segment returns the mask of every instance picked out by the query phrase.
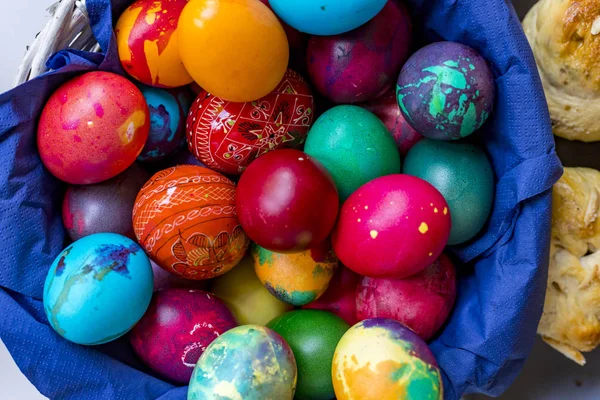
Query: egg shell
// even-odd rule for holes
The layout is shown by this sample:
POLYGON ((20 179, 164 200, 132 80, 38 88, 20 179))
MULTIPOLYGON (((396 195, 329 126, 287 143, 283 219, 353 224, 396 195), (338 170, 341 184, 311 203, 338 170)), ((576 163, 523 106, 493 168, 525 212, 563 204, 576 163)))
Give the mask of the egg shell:
POLYGON ((329 243, 322 243, 310 249, 299 253, 287 254, 275 253, 256 245, 252 249, 255 271, 258 277, 272 295, 282 301, 295 306, 301 306, 309 303, 319 298, 327 289, 339 261, 333 252, 329 243))
POLYGON ((349 329, 338 343, 333 360, 332 374, 335 393, 338 400, 350 400, 354 399, 367 400, 395 399, 418 400, 443 400, 443 388, 440 370, 434 357, 426 343, 412 331, 399 322, 389 319, 375 318, 360 322, 349 329))
POLYGON ((149 259, 135 242, 123 236, 110 233, 100 233, 85 237, 73 243, 60 253, 51 266, 45 282, 43 296, 44 309, 50 324, 59 335, 72 342, 84 345, 98 345, 112 341, 127 333, 142 317, 149 306, 153 290, 153 277, 149 259))
POLYGON ((168 289, 157 292, 154 296, 146 313, 130 333, 129 338, 134 351, 150 368, 164 377, 176 383, 187 384, 192 376, 193 370, 199 358, 210 343, 225 332, 237 326, 233 316, 220 299, 204 291, 189 289, 168 289))
POLYGON ((225 333, 215 340, 205 351, 196 366, 188 390, 188 400, 212 400, 233 399, 256 400, 275 399, 280 400, 291 400, 294 395, 297 377, 296 363, 292 350, 282 337, 270 329, 254 325, 245 325, 233 329, 225 333))
POLYGON ((379 178, 368 183, 351 195, 343 205, 338 222, 332 234, 333 247, 341 262, 349 268, 362 275, 372 277, 402 278, 418 273, 427 267, 440 256, 447 242, 451 226, 451 218, 447 203, 441 194, 429 183, 413 176, 397 174, 379 178))
POLYGON ((336 36, 314 36, 310 39, 307 50, 308 70, 313 84, 318 91, 335 103, 340 104, 356 103, 376 99, 394 86, 403 64, 408 58, 411 44, 412 26, 407 9, 401 1, 388 0, 383 10, 367 23, 352 31, 336 36))
POLYGON ((339 211, 339 197, 332 178, 323 167, 303 152, 291 149, 283 149, 270 152, 255 160, 242 175, 238 184, 236 202, 237 213, 244 229, 252 240, 262 247, 272 251, 289 252, 297 252, 305 250, 325 241, 334 226, 339 211))
POLYGON ((402 69, 398 79, 397 90, 398 103, 405 118, 417 131, 428 138, 440 140, 456 140, 470 135, 482 126, 492 111, 495 98, 495 86, 493 74, 485 59, 470 47, 454 42, 437 42, 424 47, 411 56, 402 69))
POLYGON ((305 153, 317 160, 324 166, 333 177, 342 201, 346 199, 361 186, 376 178, 387 175, 400 173, 401 167, 400 156, 395 141, 385 126, 374 114, 357 106, 345 105, 332 108, 319 117, 309 132, 304 149, 305 153))
POLYGON ((420 273, 403 279, 363 278, 358 287, 356 299, 358 318, 362 320, 372 318, 390 318, 398 321, 410 328, 424 340, 428 341, 434 336, 447 319, 456 299, 456 273, 452 261, 443 253, 442 256, 431 265, 420 273))
POLYGON ((135 233, 138 241, 154 261, 167 271, 190 279, 199 280, 211 278, 223 274, 239 263, 247 250, 249 242, 247 237, 239 224, 235 208, 235 198, 236 190, 234 184, 226 177, 203 167, 188 165, 182 165, 164 170, 155 174, 140 191, 133 210, 133 221, 135 233))
POLYGON ((284 147, 297 147, 304 142, 308 131, 313 122, 314 112, 314 99, 308 85, 301 76, 290 69, 275 90, 266 96, 253 102, 241 103, 230 102, 205 92, 201 93, 196 100, 187 118, 187 139, 189 150, 203 163, 212 169, 230 175, 240 175, 253 160, 269 151, 284 147))
POLYGON ((201 281, 185 279, 177 275, 170 273, 151 260, 150 260, 152 268, 154 280, 154 292, 161 290, 175 288, 185 288, 202 290, 206 289, 206 285, 207 281, 201 281))
POLYGON ((150 126, 149 110, 142 94, 131 82, 116 74, 105 72, 90 72, 75 78, 62 85, 50 98, 43 109, 38 126, 37 143, 41 159, 47 169, 60 180, 73 184, 91 184, 101 182, 116 176, 131 166, 141 151, 147 139, 150 126))

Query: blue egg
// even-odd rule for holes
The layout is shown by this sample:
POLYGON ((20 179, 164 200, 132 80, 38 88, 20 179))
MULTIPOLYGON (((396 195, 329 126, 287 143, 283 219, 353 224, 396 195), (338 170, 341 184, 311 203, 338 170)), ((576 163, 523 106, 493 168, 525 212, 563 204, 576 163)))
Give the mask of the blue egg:
POLYGON ((138 244, 126 237, 111 233, 99 233, 82 238, 69 246, 56 258, 49 271, 45 283, 43 297, 45 313, 53 329, 66 339, 78 344, 87 345, 97 345, 112 341, 127 333, 141 318, 149 306, 153 291, 153 274, 150 261, 138 244))
POLYGON ((289 25, 300 31, 315 35, 327 36, 340 34, 355 29, 364 24, 377 15, 386 4, 387 0, 305 0, 301 1, 279 0, 270 0, 269 2, 272 8, 279 17, 289 25))

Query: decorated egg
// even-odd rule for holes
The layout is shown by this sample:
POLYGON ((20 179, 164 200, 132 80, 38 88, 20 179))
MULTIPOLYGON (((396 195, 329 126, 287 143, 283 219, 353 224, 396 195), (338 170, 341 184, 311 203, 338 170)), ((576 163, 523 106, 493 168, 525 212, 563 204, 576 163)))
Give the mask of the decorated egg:
POLYGON ((137 0, 121 15, 115 27, 119 56, 124 69, 137 80, 147 85, 162 87, 177 87, 190 84, 193 80, 184 67, 179 51, 179 41, 178 22, 182 11, 188 0, 137 0))
POLYGON ((338 222, 332 236, 333 247, 341 262, 349 268, 362 275, 372 277, 401 278, 419 273, 439 257, 447 243, 451 226, 451 218, 447 203, 441 194, 429 183, 413 176, 396 174, 378 178, 363 186, 349 197, 343 205, 338 222))
POLYGON ((442 140, 456 140, 470 135, 482 126, 492 111, 495 98, 494 78, 491 70, 485 59, 470 47, 454 42, 439 42, 428 45, 416 52, 405 64, 398 79, 397 92, 398 103, 405 118, 417 131, 428 138, 442 140))
POLYGON ((281 335, 291 347, 296 360, 298 373, 295 400, 329 400, 335 397, 331 375, 332 361, 336 346, 344 334, 350 327, 343 319, 329 312, 317 310, 299 310, 289 312, 269 322, 268 327, 281 335))
POLYGON ((61 180, 72 184, 93 184, 109 179, 123 172, 133 163, 140 153, 147 139, 150 126, 149 109, 142 94, 131 82, 116 74, 105 72, 90 72, 72 79, 60 87, 50 98, 43 109, 38 126, 37 143, 41 159, 45 167, 55 176, 61 180))
POLYGON ((298 253, 288 254, 276 253, 255 245, 252 249, 252 253, 256 274, 271 294, 283 302, 297 306, 305 305, 319 298, 327 289, 339 261, 333 252, 329 243, 325 242, 308 250, 298 253))
POLYGON ((236 190, 234 184, 226 177, 203 167, 188 165, 183 165, 164 170, 155 174, 140 191, 133 210, 133 225, 138 241, 154 261, 169 272, 191 279, 198 280, 207 279, 223 274, 238 264, 243 257, 249 244, 248 240, 238 221, 235 208, 235 198, 236 190))
POLYGON ((206 281, 189 280, 177 275, 170 273, 151 260, 151 264, 154 278, 154 292, 165 289, 176 288, 186 288, 202 290, 206 288, 206 281))
POLYGON ((307 51, 308 69, 312 81, 318 91, 335 103, 342 104, 362 102, 375 99, 393 87, 404 62, 408 59, 411 42, 412 27, 408 13, 403 3, 399 1, 389 0, 381 12, 367 23, 352 31, 337 36, 312 36, 309 42, 307 51))
POLYGON ((205 351, 196 365, 188 389, 188 400, 218 400, 225 399, 264 400, 264 399, 291 400, 294 396, 297 377, 296 363, 292 350, 282 337, 271 329, 255 325, 245 325, 230 330, 217 338, 205 351))
POLYGON ((289 61, 289 50, 286 34, 278 19, 268 7, 258 0, 196 0, 188 3, 181 15, 179 22, 179 34, 180 54, 186 68, 197 83, 208 92, 218 97, 235 102, 245 102, 257 100, 265 96, 275 89, 284 76, 289 61))
POLYGON ((112 341, 127 333, 142 317, 149 306, 153 290, 153 277, 149 259, 135 242, 123 236, 111 233, 100 233, 85 237, 75 242, 60 253, 51 266, 45 282, 43 296, 44 309, 50 325, 59 335, 72 342, 84 345, 98 345, 112 341))
POLYGON ((401 161, 395 141, 381 121, 372 113, 360 107, 347 105, 332 108, 319 117, 310 131, 306 142, 304 151, 323 165, 333 177, 342 201, 346 199, 361 186, 372 180, 381 176, 400 173, 401 161))
POLYGON ((301 76, 289 69, 277 88, 267 96, 253 102, 239 103, 230 102, 205 92, 200 94, 188 116, 187 125, 188 134, 187 139, 189 149, 199 160, 212 169, 229 175, 239 175, 255 159, 269 151, 284 147, 296 147, 304 143, 306 135, 313 121, 314 111, 314 100, 308 85, 301 76))
POLYGON ((188 384, 196 363, 209 344, 222 334, 237 326, 233 316, 221 300, 204 291, 189 289, 168 289, 157 292, 154 296, 147 311, 143 317, 130 333, 129 338, 134 351, 150 368, 171 381, 183 384, 188 384))
POLYGON ((273 251, 302 251, 325 241, 333 228, 339 211, 339 196, 332 179, 324 168, 303 152, 291 149, 283 149, 267 153, 254 161, 242 175, 237 187, 236 207, 240 222, 250 238, 260 246, 273 251))
POLYGON ((412 331, 399 322, 390 319, 376 318, 360 322, 349 329, 338 343, 334 354, 332 371, 334 390, 338 400, 350 400, 354 399, 367 400, 396 399, 417 400, 443 400, 443 389, 440 369, 427 344, 412 331))

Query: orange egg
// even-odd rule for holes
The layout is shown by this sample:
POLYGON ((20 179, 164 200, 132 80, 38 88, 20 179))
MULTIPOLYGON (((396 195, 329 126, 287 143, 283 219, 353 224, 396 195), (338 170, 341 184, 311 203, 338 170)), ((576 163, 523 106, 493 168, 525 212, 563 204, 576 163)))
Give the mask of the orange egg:
POLYGON ((289 57, 289 49, 286 35, 279 21, 272 11, 259 0, 191 0, 184 9, 179 20, 179 48, 182 60, 187 70, 197 83, 209 93, 233 102, 245 102, 257 100, 274 90, 285 74, 289 57))

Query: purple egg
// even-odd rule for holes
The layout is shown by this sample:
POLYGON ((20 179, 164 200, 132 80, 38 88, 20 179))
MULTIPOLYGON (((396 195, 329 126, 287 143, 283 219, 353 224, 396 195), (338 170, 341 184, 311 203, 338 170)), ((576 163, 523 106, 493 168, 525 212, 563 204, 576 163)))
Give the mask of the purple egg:
POLYGON ((340 104, 354 103, 368 101, 379 97, 392 87, 402 66, 409 54, 412 27, 408 13, 404 5, 398 0, 389 0, 382 11, 368 23, 352 31, 334 36, 312 36, 308 48, 308 66, 312 81, 319 92, 334 102, 340 104))
POLYGON ((486 60, 470 47, 454 42, 437 42, 422 48, 411 57, 404 66, 398 79, 397 94, 398 103, 405 118, 410 125, 425 137, 440 140, 455 140, 463 138, 471 134, 481 127, 492 111, 495 97, 495 88, 493 75, 486 60))
POLYGON ((207 285, 207 281, 203 281, 189 280, 173 274, 158 266, 155 262, 151 261, 154 279, 154 292, 161 290, 173 288, 186 288, 204 290, 207 285))

